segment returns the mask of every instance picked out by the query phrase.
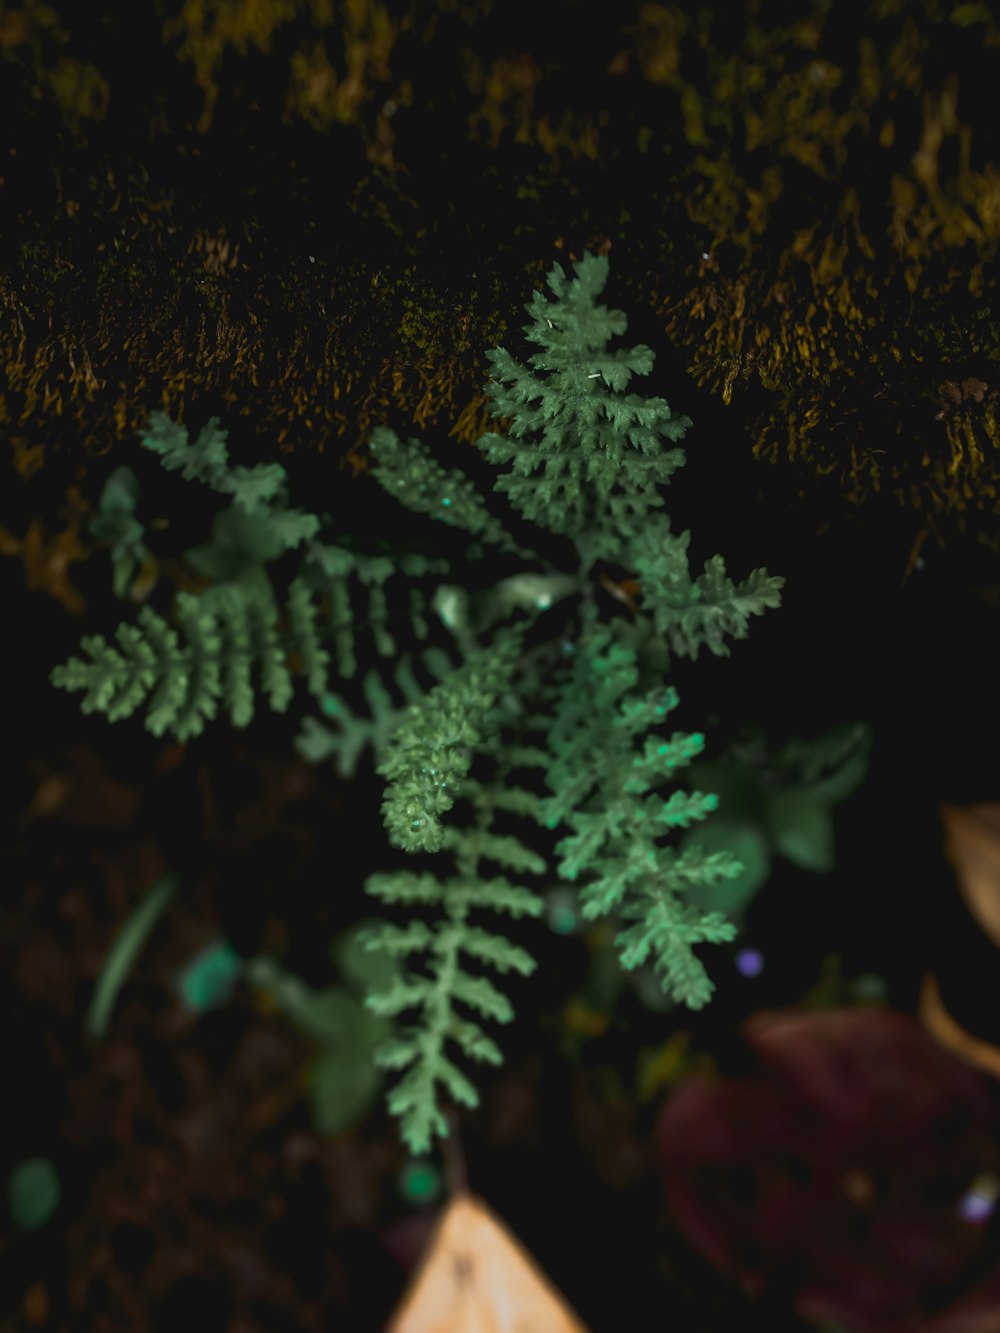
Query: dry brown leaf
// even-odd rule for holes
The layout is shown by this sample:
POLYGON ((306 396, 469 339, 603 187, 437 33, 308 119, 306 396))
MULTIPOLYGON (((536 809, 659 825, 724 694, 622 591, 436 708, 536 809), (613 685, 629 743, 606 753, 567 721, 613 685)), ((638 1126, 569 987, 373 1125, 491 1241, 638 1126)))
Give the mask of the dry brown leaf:
POLYGON ((1000 948, 1000 804, 983 803, 964 807, 945 805, 941 806, 941 817, 946 831, 946 853, 955 868, 960 892, 971 914, 990 939, 1000 948))
MULTIPOLYGON (((1000 948, 1000 804, 981 803, 964 807, 944 803, 939 810, 945 833, 946 854, 954 868, 959 892, 970 914, 987 937, 1000 948)), ((919 1000, 919 1016, 927 1031, 941 1044, 961 1059, 1000 1078, 1000 1047, 969 1032, 956 1020, 945 1005, 937 978, 927 973, 923 978, 919 1000)))
POLYGON ((936 980, 931 974, 924 974, 919 999, 919 1017, 924 1026, 933 1038, 962 1060, 1000 1078, 1000 1049, 988 1042, 976 1037, 960 1025, 944 1007, 936 980))
POLYGON ((388 1326, 388 1333, 589 1333, 520 1244, 483 1201, 463 1191, 454 1195, 436 1228, 408 1290, 388 1326))
POLYGON ((26 588, 41 590, 59 601, 68 613, 75 616, 82 616, 86 610, 86 600, 67 575, 72 565, 90 558, 93 549, 81 542, 79 535, 82 521, 89 509, 77 486, 69 486, 68 503, 62 512, 67 516, 67 525, 61 532, 49 535, 37 515, 31 518, 25 536, 19 539, 0 524, 0 555, 21 556, 24 566, 26 588))

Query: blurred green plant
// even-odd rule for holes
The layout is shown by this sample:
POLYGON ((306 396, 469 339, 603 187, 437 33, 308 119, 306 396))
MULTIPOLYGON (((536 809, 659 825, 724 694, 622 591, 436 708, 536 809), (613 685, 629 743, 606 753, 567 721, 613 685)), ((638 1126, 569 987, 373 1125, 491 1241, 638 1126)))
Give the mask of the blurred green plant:
POLYGON ((208 943, 181 971, 175 980, 175 987, 183 1005, 192 1014, 203 1013, 227 1001, 233 992, 244 971, 244 960, 224 937, 220 936, 208 943))
POLYGON ((136 578, 137 570, 152 558, 143 540, 145 527, 135 514, 140 494, 138 479, 131 468, 123 466, 112 472, 105 483, 98 501, 98 512, 86 526, 90 534, 111 547, 112 583, 115 596, 122 600, 127 598, 136 578))
POLYGON ((91 1039, 99 1039, 106 1034, 117 998, 138 957, 178 888, 179 878, 172 874, 166 874, 159 879, 127 918, 115 935, 98 977, 85 1022, 85 1030, 91 1039))
POLYGON ((61 1184, 58 1172, 50 1157, 36 1156, 19 1161, 11 1171, 7 1184, 7 1204, 12 1221, 17 1229, 25 1232, 38 1230, 46 1224, 56 1212, 61 1198, 61 1184))
POLYGON ((319 1134, 334 1136, 347 1128, 370 1109, 382 1088, 383 1076, 375 1063, 374 1052, 389 1034, 389 1024, 365 1006, 364 997, 368 986, 392 984, 399 970, 391 958, 366 953, 359 939, 374 923, 363 920, 342 933, 334 943, 331 955, 342 979, 341 984, 316 989, 306 986, 300 979, 282 968, 273 959, 261 956, 246 961, 245 976, 250 985, 267 993, 293 1024, 317 1045, 316 1054, 308 1061, 304 1074, 313 1122, 319 1134))
POLYGON ((799 868, 819 875, 831 872, 835 864, 833 808, 857 790, 868 773, 874 740, 872 728, 864 722, 839 725, 811 740, 792 740, 776 752, 768 753, 763 732, 731 745, 718 761, 692 763, 684 781, 694 789, 711 790, 719 796, 719 809, 698 828, 687 831, 679 841, 682 848, 698 845, 709 853, 729 848, 743 866, 737 876, 714 885, 692 885, 687 896, 703 910, 719 910, 734 922, 741 922, 751 902, 770 877, 773 860, 778 855, 799 868))

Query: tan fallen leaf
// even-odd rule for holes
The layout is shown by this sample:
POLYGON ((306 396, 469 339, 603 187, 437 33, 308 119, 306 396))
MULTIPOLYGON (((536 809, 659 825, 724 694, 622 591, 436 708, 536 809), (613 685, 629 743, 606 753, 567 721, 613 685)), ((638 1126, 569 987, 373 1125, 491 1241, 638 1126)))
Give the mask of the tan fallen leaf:
POLYGON ((452 1198, 436 1228, 407 1291, 388 1326, 387 1333, 589 1333, 521 1245, 483 1201, 462 1190, 452 1198))
POLYGON ((955 869, 960 891, 970 912, 993 942, 1000 947, 1000 804, 980 803, 966 807, 945 804, 940 809, 946 835, 946 852, 955 869))
POLYGON ((965 1062, 974 1065, 1000 1079, 1000 1048, 971 1034, 954 1019, 944 1006, 936 980, 931 974, 924 974, 919 999, 919 1016, 926 1029, 935 1040, 965 1062))
MULTIPOLYGON (((964 807, 944 803, 939 809, 944 830, 946 855, 954 868, 957 887, 969 913, 986 937, 1000 947, 1000 804, 979 803, 964 807)), ((941 1044, 962 1060, 974 1065, 996 1077, 1000 1077, 1000 1047, 969 1032, 952 1014, 945 1003, 937 977, 929 972, 923 976, 919 1001, 919 1015, 927 1031, 941 1044)))

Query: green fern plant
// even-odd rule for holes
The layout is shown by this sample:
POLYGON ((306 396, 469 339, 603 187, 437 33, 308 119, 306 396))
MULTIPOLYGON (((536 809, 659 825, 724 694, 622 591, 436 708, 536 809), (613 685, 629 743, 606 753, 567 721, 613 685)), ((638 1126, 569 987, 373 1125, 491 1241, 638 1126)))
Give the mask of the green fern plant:
POLYGON ((364 886, 392 915, 364 932, 366 949, 408 966, 368 990, 367 1006, 396 1027, 376 1053, 376 1064, 402 1075, 389 1094, 405 1140, 416 1154, 446 1132, 445 1101, 475 1106, 478 1093, 457 1059, 497 1064, 501 1051, 482 1023, 512 1019, 510 1000, 487 972, 530 974, 535 961, 511 929, 486 928, 483 913, 539 917, 544 899, 524 880, 550 874, 548 862, 528 841, 570 828, 555 846, 557 876, 578 888, 584 916, 613 920, 624 968, 654 967, 669 998, 697 1009, 708 1001, 713 985, 694 947, 733 938, 734 924, 685 896, 740 873, 730 851, 665 845, 663 839, 712 815, 715 794, 669 788, 705 746, 702 734, 660 731, 679 699, 666 680, 672 655, 726 654, 725 637, 745 638, 750 617, 779 604, 783 580, 759 569, 735 586, 717 555, 693 581, 686 560, 689 535, 673 536, 658 490, 685 460, 677 445, 692 423, 662 400, 627 392, 633 376, 649 374, 655 357, 647 346, 610 350, 608 342, 627 330, 626 316, 598 302, 609 272, 607 259, 585 254, 571 279, 556 265, 529 304, 525 337, 542 349, 524 366, 502 347, 489 352, 491 414, 504 420, 507 434, 487 433, 477 443, 490 462, 512 466, 493 486, 526 521, 571 541, 580 559, 576 570, 560 569, 513 537, 463 473, 440 466, 422 443, 380 426, 371 439, 374 477, 400 504, 476 538, 461 572, 410 555, 360 555, 348 540, 320 543, 318 517, 287 507, 284 470, 277 465, 232 468, 214 418, 191 445, 184 430, 156 413, 143 442, 171 466, 231 497, 208 548, 191 553, 210 588, 177 596, 174 628, 149 608, 117 632, 117 647, 94 635, 82 643, 91 660, 73 659, 52 673, 54 684, 84 691, 83 709, 125 719, 147 702, 146 726, 184 740, 198 734, 222 701, 238 727, 254 715, 253 667, 272 709, 287 709, 294 669, 339 731, 311 720, 298 744, 352 772, 361 748, 370 743, 386 787, 381 811, 390 842, 410 854, 448 853, 456 871, 444 879, 430 870, 375 873, 364 886), (408 634, 426 639, 426 614, 433 612, 453 635, 458 663, 436 659, 433 688, 405 691, 405 659, 391 633, 383 583, 402 575, 411 593, 408 634), (357 673, 359 643, 348 580, 362 587, 375 654, 390 661, 409 703, 393 709, 374 665, 365 677, 370 719, 357 717, 330 685, 332 657, 343 680, 357 673), (627 569, 639 577, 643 608, 602 622, 592 570, 601 561, 627 569), (522 559, 529 568, 497 583, 471 577, 484 552, 522 559), (303 564, 279 600, 267 566, 301 547, 303 564), (552 794, 543 798, 516 777, 532 769, 552 794), (523 838, 494 826, 500 813, 524 824, 523 838), (420 580, 443 573, 449 577, 425 596, 420 580), (487 875, 484 860, 506 873, 487 875))

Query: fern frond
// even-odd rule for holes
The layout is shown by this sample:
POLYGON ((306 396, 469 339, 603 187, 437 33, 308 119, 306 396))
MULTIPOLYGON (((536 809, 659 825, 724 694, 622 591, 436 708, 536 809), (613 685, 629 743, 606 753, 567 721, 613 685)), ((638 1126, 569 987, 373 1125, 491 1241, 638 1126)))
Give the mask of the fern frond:
POLYGON ((471 656, 467 662, 416 704, 411 706, 390 740, 377 771, 390 781, 382 803, 383 820, 391 843, 408 851, 437 851, 442 847, 443 835, 439 817, 452 807, 470 764, 474 747, 482 740, 487 716, 498 693, 510 683, 523 639, 523 625, 501 636, 497 642, 471 656))
POLYGON ((691 532, 675 536, 669 532, 669 524, 661 518, 633 541, 634 567, 642 589, 644 614, 650 615, 658 632, 666 638, 677 655, 694 659, 702 643, 716 656, 730 655, 723 637, 747 638, 749 617, 780 606, 780 591, 786 580, 781 576, 769 576, 765 568, 753 570, 747 579, 737 586, 726 576, 724 559, 718 554, 706 561, 704 572, 694 582, 690 578, 687 551, 691 532))
POLYGON ((516 543, 499 520, 489 514, 484 500, 469 477, 455 469, 442 469, 424 444, 416 438, 409 439, 404 446, 394 431, 382 425, 372 432, 370 447, 375 462, 371 473, 383 488, 409 509, 481 537, 500 550, 534 561, 538 555, 516 543))
MULTIPOLYGON (((331 609, 331 627, 339 677, 352 680, 357 672, 357 644, 359 620, 352 607, 350 580, 354 577, 365 591, 364 626, 373 636, 376 649, 381 657, 394 658, 398 656, 397 644, 389 629, 390 621, 384 585, 394 573, 409 579, 422 577, 429 573, 449 573, 450 565, 446 559, 428 558, 415 553, 403 553, 396 559, 354 551, 338 545, 312 541, 307 551, 302 577, 306 586, 329 601, 331 609)), ((422 588, 410 587, 411 624, 420 638, 426 638, 428 628, 426 618, 430 605, 422 588)))
MULTIPOLYGON (((622 966, 628 970, 642 966, 651 956, 654 970, 662 975, 665 992, 681 999, 694 1010, 707 1004, 714 988, 703 966, 691 950, 699 943, 724 943, 736 937, 736 926, 720 912, 700 913, 696 907, 679 901, 677 895, 692 887, 714 886, 726 878, 735 878, 743 868, 728 852, 705 853, 704 848, 693 846, 672 861, 668 859, 657 875, 644 875, 619 912, 621 920, 634 923, 616 935, 622 966)), ((584 906, 585 915, 597 915, 584 906)))
POLYGON ((670 995, 693 1008, 702 1007, 713 989, 703 966, 691 951, 694 943, 732 938, 736 928, 715 914, 699 916, 680 897, 691 882, 705 884, 739 873, 740 865, 727 853, 717 853, 714 859, 675 859, 674 851, 657 843, 665 831, 701 820, 718 805, 712 793, 675 791, 666 802, 650 794, 704 749, 702 735, 675 732, 669 741, 647 737, 641 753, 635 753, 633 739, 663 721, 679 700, 672 689, 649 691, 644 697, 624 697, 634 691, 638 675, 634 649, 614 640, 610 628, 601 626, 582 647, 567 688, 565 704, 549 734, 553 757, 545 781, 554 794, 543 808, 550 828, 564 820, 575 831, 556 845, 559 875, 570 880, 591 875, 581 892, 582 912, 589 919, 612 914, 634 923, 616 937, 625 967, 637 966, 652 954, 670 995))
POLYGON ((322 643, 316 620, 316 611, 308 589, 301 578, 295 578, 290 584, 287 604, 292 638, 298 647, 308 690, 315 697, 321 697, 327 686, 330 655, 322 643))
POLYGON ((649 375, 655 359, 652 350, 644 345, 608 351, 609 340, 627 331, 626 313, 597 303, 608 277, 608 259, 587 253, 573 265, 576 277, 570 278, 556 264, 546 279, 555 301, 536 291, 526 309, 532 321, 522 327, 526 338, 543 348, 523 365, 504 348, 489 349, 491 415, 510 419, 509 439, 491 432, 476 441, 492 463, 510 462, 513 469, 494 484, 525 517, 553 532, 587 540, 594 558, 614 559, 631 536, 664 501, 656 490, 686 461, 682 449, 662 450, 662 438, 678 442, 692 423, 688 417, 674 415, 664 399, 625 393, 633 375, 649 375), (525 435, 541 434, 539 444, 524 443, 525 435))
MULTIPOLYGON (((538 917, 544 908, 540 897, 503 879, 480 881, 460 875, 442 882, 406 871, 369 876, 365 890, 389 903, 418 902, 441 907, 444 917, 432 926, 415 921, 402 928, 383 923, 368 931, 367 946, 403 959, 419 953, 427 955, 425 974, 411 972, 368 997, 366 1003, 377 1014, 393 1018, 416 1008, 420 1019, 401 1029, 375 1052, 375 1062, 381 1069, 408 1070, 389 1096, 389 1109, 401 1119, 402 1135, 415 1155, 427 1151, 433 1135, 446 1136, 447 1123, 439 1102, 439 1084, 457 1101, 473 1108, 479 1101, 474 1087, 446 1051, 450 1042, 470 1061, 500 1064, 500 1049, 478 1022, 462 1011, 471 1010, 478 1018, 507 1024, 514 1017, 510 1001, 486 976, 469 971, 465 959, 503 973, 513 970, 527 977, 536 967, 531 955, 502 935, 471 924, 467 916, 475 906, 538 917)), ((537 873, 544 871, 544 861, 524 848, 525 861, 537 873)), ((478 856, 466 834, 455 850, 478 856)))
MULTIPOLYGON (((354 777, 361 754, 367 746, 371 748, 377 767, 391 738, 405 715, 407 706, 419 704, 425 693, 414 677, 411 654, 405 654, 392 670, 393 680, 407 701, 401 706, 396 705, 379 672, 371 667, 365 676, 361 686, 368 706, 368 714, 356 714, 347 701, 336 691, 329 691, 322 696, 323 719, 307 716, 294 743, 298 754, 313 764, 332 758, 341 778, 348 780, 354 777)), ((454 670, 454 664, 441 649, 432 646, 418 654, 423 666, 436 681, 444 681, 454 670)))
MULTIPOLYGON (((148 701, 145 728, 158 737, 168 731, 182 742, 202 733, 206 721, 215 718, 220 700, 227 706, 232 724, 240 729, 250 724, 256 707, 251 669, 259 669, 262 687, 273 711, 285 712, 294 688, 286 659, 289 649, 277 631, 278 610, 271 585, 261 570, 255 578, 248 577, 194 594, 181 592, 175 601, 179 632, 149 606, 140 609, 137 626, 120 625, 116 632, 117 648, 101 636, 88 636, 81 642, 90 662, 75 657, 52 671, 50 678, 56 687, 84 691, 83 712, 104 712, 112 722, 131 716, 148 701)), ((326 683, 325 663, 317 651, 314 607, 296 590, 291 631, 294 644, 310 661, 310 689, 323 690, 326 683)))
POLYGON ((162 465, 170 470, 180 470, 186 479, 196 479, 223 493, 232 495, 236 504, 251 516, 266 511, 274 537, 279 537, 284 548, 290 548, 315 535, 319 527, 318 517, 285 507, 286 470, 279 464, 260 464, 249 467, 229 464, 227 444, 228 431, 219 424, 219 418, 213 417, 203 426, 194 442, 189 442, 187 427, 172 421, 163 411, 154 411, 140 439, 144 446, 159 455, 162 465))
MULTIPOLYGON (((449 1046, 470 1061, 500 1064, 500 1049, 478 1020, 506 1023, 514 1016, 509 999, 482 972, 486 967, 501 975, 512 970, 526 976, 536 967, 530 954, 497 931, 484 929, 469 918, 476 911, 537 918, 544 909, 539 895, 503 874, 484 878, 478 868, 484 857, 519 876, 545 874, 546 861, 512 835, 499 835, 491 826, 498 810, 530 811, 537 821, 537 798, 511 783, 510 749, 500 729, 509 723, 516 737, 524 728, 524 708, 512 694, 491 709, 479 751, 496 759, 496 771, 489 782, 468 775, 460 792, 472 809, 472 826, 444 828, 441 846, 454 857, 457 874, 443 881, 406 871, 370 876, 365 889, 389 904, 420 904, 438 909, 438 918, 426 927, 378 925, 367 932, 367 947, 399 958, 423 955, 422 972, 411 971, 368 999, 375 1012, 396 1017, 415 1009, 418 1015, 376 1053, 376 1062, 383 1068, 407 1071, 390 1095, 389 1107, 401 1120, 402 1135, 414 1152, 426 1151, 433 1135, 446 1135, 446 1120, 438 1100, 442 1091, 467 1106, 478 1104, 476 1091, 449 1054, 449 1046)), ((534 669, 521 663, 524 675, 532 678, 534 669)))
MULTIPOLYGON (((283 545, 272 538, 275 514, 250 516, 233 506, 218 517, 215 547, 198 548, 207 563, 204 573, 226 564, 221 555, 229 553, 228 569, 240 572, 199 593, 180 593, 175 600, 173 622, 144 606, 135 625, 120 625, 112 643, 100 636, 87 636, 80 645, 91 660, 74 657, 50 673, 56 687, 85 691, 84 712, 101 711, 113 722, 132 716, 155 690, 145 726, 157 736, 169 731, 180 741, 196 737, 216 714, 220 698, 228 707, 232 724, 242 729, 252 721, 255 707, 254 669, 259 670, 261 687, 273 711, 285 712, 294 692, 289 661, 295 655, 310 695, 351 713, 343 699, 327 693, 333 656, 347 679, 356 672, 358 634, 369 632, 382 656, 397 657, 397 644, 383 586, 393 574, 408 578, 449 571, 449 561, 405 552, 395 561, 311 540, 300 572, 287 587, 287 627, 279 626, 279 608, 266 571, 255 555, 279 556, 283 545), (354 612, 349 585, 355 577, 368 603, 363 612, 354 612), (333 609, 333 624, 327 624, 326 603, 333 609), (334 653, 324 646, 332 634, 334 653), (218 539, 238 543, 221 548, 218 539)), ((411 615, 422 621, 425 638, 430 598, 421 587, 408 588, 411 615)), ((402 711, 377 719, 369 736, 380 751, 402 711)), ((341 764, 350 771, 364 738, 344 739, 341 764)), ((368 672, 364 691, 370 704, 391 702, 368 672)), ((309 722, 303 744, 317 754, 323 740, 316 720, 309 722)), ((416 683, 407 695, 412 703, 423 695, 416 683)), ((433 649, 427 649, 424 663, 431 668, 433 649)), ((168 455, 186 466, 185 454, 168 455)), ((342 749, 336 742, 327 746, 330 754, 342 749)), ((448 673, 454 665, 443 655, 448 673)))

